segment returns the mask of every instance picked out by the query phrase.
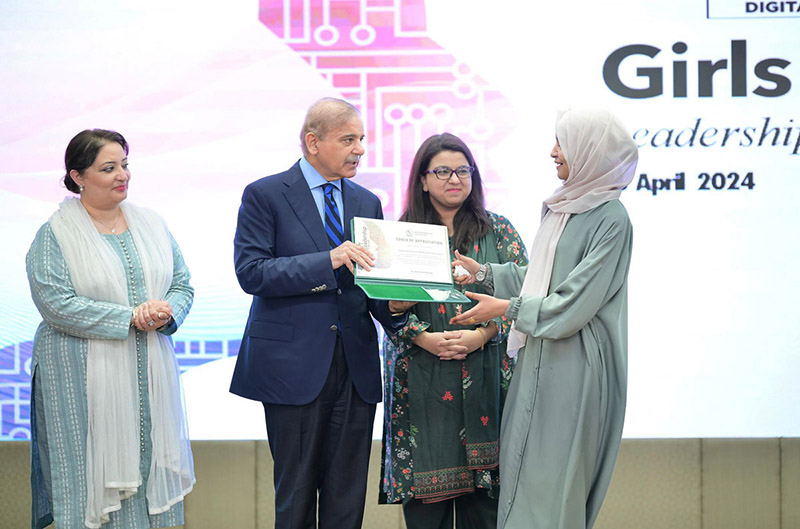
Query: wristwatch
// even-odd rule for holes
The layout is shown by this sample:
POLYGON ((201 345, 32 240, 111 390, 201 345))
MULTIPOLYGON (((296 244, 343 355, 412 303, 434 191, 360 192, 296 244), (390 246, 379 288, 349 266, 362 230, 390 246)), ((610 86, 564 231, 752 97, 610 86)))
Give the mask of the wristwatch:
POLYGON ((475 275, 475 279, 477 283, 482 283, 484 280, 486 276, 487 270, 487 264, 482 264, 479 269, 476 273, 475 275))

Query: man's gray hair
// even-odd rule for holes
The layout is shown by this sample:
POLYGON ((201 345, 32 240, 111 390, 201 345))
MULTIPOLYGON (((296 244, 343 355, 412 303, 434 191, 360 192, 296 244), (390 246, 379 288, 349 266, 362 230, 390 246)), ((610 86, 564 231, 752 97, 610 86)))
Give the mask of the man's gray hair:
POLYGON ((310 106, 307 112, 300 135, 302 151, 304 155, 308 154, 305 139, 308 133, 314 133, 318 138, 323 139, 329 131, 349 121, 354 117, 360 117, 360 113, 358 109, 348 102, 340 99, 330 97, 326 97, 317 101, 310 106))

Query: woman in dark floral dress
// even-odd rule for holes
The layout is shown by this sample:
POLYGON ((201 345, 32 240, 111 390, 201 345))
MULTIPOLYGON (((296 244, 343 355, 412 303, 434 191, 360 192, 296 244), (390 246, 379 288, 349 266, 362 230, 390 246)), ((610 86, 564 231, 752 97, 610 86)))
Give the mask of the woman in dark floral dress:
MULTIPOLYGON (((463 326, 449 325, 451 317, 469 309, 473 304, 419 303, 411 309, 407 325, 392 337, 384 340, 384 364, 386 379, 384 394, 384 422, 380 503, 402 503, 407 528, 452 528, 456 517, 460 528, 494 528, 497 522, 499 423, 514 364, 505 353, 505 340, 510 324, 503 319, 463 326)), ((527 264, 526 250, 517 232, 506 218, 485 210, 481 177, 469 148, 456 136, 446 133, 428 138, 417 151, 411 171, 402 221, 444 225, 448 227, 451 249, 481 262, 527 264)), ((468 285, 467 289, 483 294, 481 285, 468 285)))

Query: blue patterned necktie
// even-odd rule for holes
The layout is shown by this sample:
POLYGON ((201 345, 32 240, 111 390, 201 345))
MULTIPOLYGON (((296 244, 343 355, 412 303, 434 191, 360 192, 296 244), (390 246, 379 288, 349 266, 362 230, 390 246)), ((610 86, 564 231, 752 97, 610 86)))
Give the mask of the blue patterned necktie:
POLYGON ((324 211, 325 227, 331 250, 338 247, 344 240, 343 228, 339 211, 333 196, 334 185, 327 183, 323 185, 324 195, 324 211))

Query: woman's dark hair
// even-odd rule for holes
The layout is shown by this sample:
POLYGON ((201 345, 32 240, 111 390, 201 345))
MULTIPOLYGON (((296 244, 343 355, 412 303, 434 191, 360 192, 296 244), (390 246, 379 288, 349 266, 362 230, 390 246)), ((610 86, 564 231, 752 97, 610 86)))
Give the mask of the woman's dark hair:
POLYGON ((485 235, 491 227, 486 211, 480 172, 470 150, 460 138, 449 132, 429 137, 419 148, 414 159, 409 178, 404 211, 400 218, 402 221, 442 225, 443 221, 431 202, 429 194, 423 190, 422 181, 432 158, 442 151, 460 152, 465 156, 470 166, 475 168, 472 174, 472 190, 456 214, 453 221, 453 248, 465 254, 473 243, 485 235))
POLYGON ((93 129, 80 132, 70 141, 65 152, 65 163, 66 173, 63 180, 67 189, 75 194, 80 193, 79 185, 70 177, 70 171, 74 169, 81 174, 94 163, 99 152, 104 145, 113 142, 119 143, 127 156, 129 149, 128 143, 120 133, 114 131, 101 129, 93 129))

